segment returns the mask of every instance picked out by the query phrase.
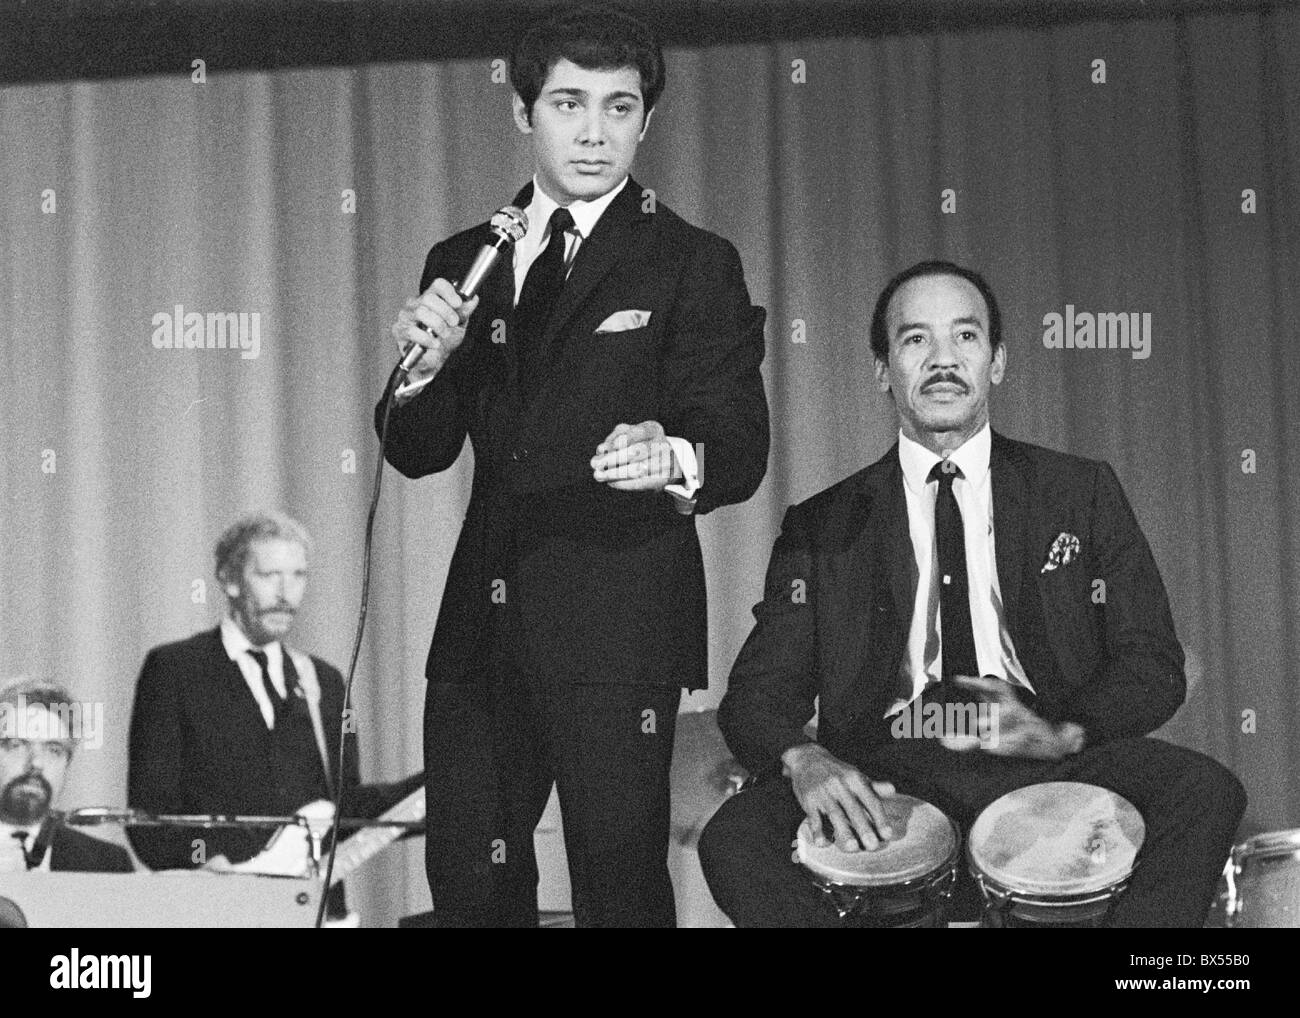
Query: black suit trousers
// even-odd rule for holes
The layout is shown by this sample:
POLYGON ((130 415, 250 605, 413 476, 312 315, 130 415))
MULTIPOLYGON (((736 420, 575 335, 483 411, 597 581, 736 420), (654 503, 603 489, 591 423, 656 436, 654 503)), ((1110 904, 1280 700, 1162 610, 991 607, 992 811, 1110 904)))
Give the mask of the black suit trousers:
POLYGON ((539 918, 534 834, 554 783, 558 792, 577 926, 675 926, 675 906, 667 865, 670 797, 669 775, 680 690, 660 687, 572 683, 539 674, 516 651, 521 642, 512 612, 499 605, 500 617, 491 628, 491 675, 480 685, 430 683, 426 702, 425 747, 428 829, 425 855, 437 926, 537 926, 539 918))
MULTIPOLYGON (((982 751, 952 752, 933 739, 898 739, 869 749, 851 762, 873 780, 892 780, 898 792, 929 800, 957 822, 965 836, 982 810, 1005 793, 1026 785, 1050 781, 1074 781, 1110 788, 1131 802, 1143 816, 1147 832, 1128 888, 1112 907, 1105 925, 1142 928, 1197 927, 1203 925, 1247 800, 1241 785, 1229 771, 1205 755, 1149 737, 1109 741, 1056 762, 995 756, 982 751)), ((717 903, 738 926, 839 926, 838 915, 791 857, 791 843, 803 815, 786 778, 775 777, 729 799, 707 825, 699 845, 705 876, 717 903)))

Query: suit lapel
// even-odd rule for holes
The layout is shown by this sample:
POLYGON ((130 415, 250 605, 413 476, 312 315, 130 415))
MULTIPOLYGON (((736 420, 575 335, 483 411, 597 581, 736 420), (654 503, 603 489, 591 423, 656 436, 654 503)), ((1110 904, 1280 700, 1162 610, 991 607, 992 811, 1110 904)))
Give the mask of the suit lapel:
MULTIPOLYGON (((476 313, 475 317, 483 319, 486 331, 481 335, 480 341, 484 347, 493 378, 507 383, 510 392, 517 392, 519 365, 519 344, 513 341, 515 302, 515 269, 512 249, 511 259, 507 259, 486 279, 483 290, 483 310, 487 310, 487 315, 476 313), (506 324, 506 340, 504 344, 492 342, 493 320, 502 319, 506 324)), ((513 203, 517 208, 527 209, 533 197, 533 185, 530 180, 515 196, 513 203)))
POLYGON ((62 814, 51 813, 47 814, 37 832, 33 845, 28 846, 28 852, 36 857, 36 864, 38 868, 44 860, 45 854, 49 853, 51 870, 59 869, 59 864, 68 864, 73 853, 70 849, 75 849, 75 845, 69 843, 69 839, 59 837, 63 833, 62 824, 62 814))
POLYGON ((544 349, 552 350, 558 336, 598 285, 620 261, 628 255, 635 231, 649 220, 649 215, 641 211, 639 199, 641 186, 629 177, 623 189, 614 199, 597 222, 589 237, 583 240, 566 281, 548 321, 543 340, 544 349))
MULTIPOLYGON (((1027 484, 1022 465, 1002 437, 994 431, 990 462, 992 492, 994 539, 999 586, 1004 606, 1004 616, 1008 630, 1019 647, 1021 597, 1026 578, 1024 573, 1026 558, 1025 540, 1029 525, 1027 484)), ((1036 592, 1036 583, 1030 592, 1036 592)))
POLYGON ((210 632, 209 659, 212 669, 221 677, 221 681, 214 686, 226 703, 225 708, 218 708, 224 716, 223 724, 227 718, 232 730, 249 732, 252 739, 259 740, 268 731, 261 709, 244 676, 239 663, 227 656, 219 627, 210 632))
POLYGON ((910 533, 909 518, 901 468, 896 446, 892 454, 891 471, 880 494, 882 503, 887 503, 886 518, 888 527, 881 527, 887 538, 879 553, 887 556, 890 563, 890 587, 897 617, 910 625, 919 578, 910 533))
POLYGON ((340 736, 339 724, 342 717, 342 687, 330 682, 324 671, 318 669, 316 673, 317 683, 320 692, 319 711, 326 752, 328 758, 324 763, 327 783, 333 792, 334 788, 334 770, 338 763, 339 740, 340 736))
POLYGON ((879 463, 881 470, 868 475, 847 512, 845 552, 830 559, 830 575, 821 588, 836 592, 831 631, 847 633, 836 668, 850 688, 861 686, 858 680, 865 675, 871 681, 891 668, 896 634, 905 633, 911 618, 917 578, 911 546, 901 468, 896 444, 879 463))
POLYGON ((50 837, 50 842, 47 850, 50 855, 50 871, 58 871, 75 868, 75 860, 71 858, 75 853, 73 846, 64 838, 60 836, 61 832, 56 830, 50 837))
POLYGON ((504 259, 485 281, 481 290, 482 303, 474 318, 483 322, 477 341, 481 346, 489 371, 489 377, 513 390, 516 385, 519 367, 518 344, 511 341, 514 325, 515 274, 512 259, 504 259), (497 320, 506 322, 504 343, 494 341, 497 320))

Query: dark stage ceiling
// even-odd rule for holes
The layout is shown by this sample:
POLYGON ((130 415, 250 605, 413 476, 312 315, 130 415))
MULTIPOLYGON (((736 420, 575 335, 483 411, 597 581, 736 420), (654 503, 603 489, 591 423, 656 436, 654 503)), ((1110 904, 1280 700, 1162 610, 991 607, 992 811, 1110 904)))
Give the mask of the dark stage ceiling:
MULTIPOLYGON (((224 0, 3 0, 0 4, 0 83, 189 72, 191 60, 201 57, 209 68, 256 69, 504 55, 520 26, 553 0, 224 0)), ((703 46, 717 43, 952 30, 998 24, 1044 25, 1070 21, 1168 17, 1177 13, 1243 11, 1295 6, 1297 0, 857 0, 644 0, 630 4, 658 29, 669 46, 703 46)))

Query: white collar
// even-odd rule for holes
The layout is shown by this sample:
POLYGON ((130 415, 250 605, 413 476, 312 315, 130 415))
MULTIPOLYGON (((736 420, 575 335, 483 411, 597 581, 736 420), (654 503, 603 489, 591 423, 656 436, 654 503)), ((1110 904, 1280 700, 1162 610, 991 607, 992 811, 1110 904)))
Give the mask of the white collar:
MULTIPOLYGON (((959 467, 965 480, 973 487, 979 488, 988 474, 991 454, 991 426, 986 422, 984 426, 947 457, 959 467)), ((929 449, 911 439, 899 430, 899 456, 905 482, 914 493, 919 493, 925 489, 931 470, 942 458, 929 449)))
POLYGON ((0 839, 9 839, 14 833, 24 832, 28 835, 24 846, 26 851, 30 852, 33 847, 46 818, 44 817, 33 824, 27 825, 15 825, 0 819, 0 839))
MULTIPOLYGON (((54 824, 49 813, 34 825, 15 825, 0 820, 0 839, 6 842, 14 843, 18 840, 11 836, 16 833, 25 833, 26 838, 20 843, 26 859, 30 859, 37 846, 41 832, 47 823, 54 824)), ((48 840, 42 850, 42 857, 38 864, 34 866, 30 872, 49 873, 52 867, 53 839, 55 828, 51 826, 47 835, 48 840)))
POLYGON ((282 651, 280 643, 275 641, 259 647, 253 644, 249 638, 232 618, 228 615, 221 620, 221 637, 224 648, 230 660, 237 662, 241 656, 251 651, 259 651, 267 654, 268 660, 280 658, 282 651))
MULTIPOLYGON (((574 228, 584 241, 588 239, 597 222, 617 195, 626 187, 629 176, 625 176, 619 185, 597 199, 575 201, 566 206, 574 221, 574 228)), ((561 206, 545 192, 536 176, 533 177, 533 197, 526 211, 529 222, 544 233, 555 210, 561 206)))
POLYGON ((299 683, 310 702, 317 702, 320 697, 319 681, 310 657, 301 651, 294 650, 276 640, 260 647, 253 644, 234 620, 228 615, 222 618, 220 629, 223 646, 229 659, 237 664, 250 651, 260 651, 268 654, 268 665, 274 661, 282 669, 285 655, 292 658, 299 683))

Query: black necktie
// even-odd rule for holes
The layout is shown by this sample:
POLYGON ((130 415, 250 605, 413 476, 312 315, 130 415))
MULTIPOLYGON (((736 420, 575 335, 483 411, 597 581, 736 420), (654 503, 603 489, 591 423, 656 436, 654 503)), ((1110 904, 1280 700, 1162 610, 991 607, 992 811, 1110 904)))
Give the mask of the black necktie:
POLYGON ((970 601, 963 521, 953 490, 953 480, 962 475, 959 467, 950 460, 944 460, 934 466, 927 479, 939 481, 935 507, 935 530, 939 575, 939 600, 942 662, 942 678, 947 683, 955 675, 979 676, 970 609, 970 601))
POLYGON ((269 676, 267 653, 261 650, 250 649, 249 654, 259 664, 264 688, 273 708, 272 738, 291 759, 310 769, 321 768, 319 772, 324 778, 324 786, 332 798, 332 785, 316 742, 316 733, 306 696, 301 687, 296 668, 288 651, 281 646, 282 672, 287 696, 280 698, 269 676), (317 762, 313 765, 305 762, 314 758, 317 762))
MULTIPOLYGON (((263 686, 273 708, 273 727, 278 726, 286 700, 279 695, 269 675, 268 656, 264 651, 254 649, 249 651, 250 656, 258 663, 261 671, 263 686)), ((296 673, 291 677, 292 665, 287 653, 282 652, 282 661, 286 690, 290 699, 294 697, 296 682, 296 673)))
POLYGON ((26 843, 28 836, 28 832, 24 831, 15 831, 10 835, 16 841, 23 856, 26 869, 30 870, 34 868, 32 859, 26 849, 26 843))
POLYGON ((549 240, 543 252, 534 261, 528 271, 515 312, 515 333, 520 354, 520 377, 526 389, 534 383, 543 364, 544 352, 542 343, 546 325, 564 282, 566 234, 575 224, 567 208, 555 209, 549 221, 549 240))

